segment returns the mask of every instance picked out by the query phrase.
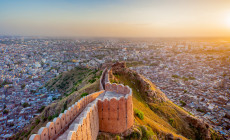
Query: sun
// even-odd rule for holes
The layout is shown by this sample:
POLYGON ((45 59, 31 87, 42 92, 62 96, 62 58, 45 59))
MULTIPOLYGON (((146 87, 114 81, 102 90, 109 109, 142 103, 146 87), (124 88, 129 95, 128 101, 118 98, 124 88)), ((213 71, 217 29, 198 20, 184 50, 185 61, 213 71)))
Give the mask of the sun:
POLYGON ((226 24, 229 28, 230 26, 230 16, 227 16, 226 19, 226 24))

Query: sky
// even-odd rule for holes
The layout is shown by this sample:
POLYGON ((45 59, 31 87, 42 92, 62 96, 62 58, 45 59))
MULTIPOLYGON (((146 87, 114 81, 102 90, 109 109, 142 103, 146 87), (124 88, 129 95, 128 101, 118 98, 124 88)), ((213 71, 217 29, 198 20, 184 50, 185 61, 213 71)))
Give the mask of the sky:
POLYGON ((0 35, 42 36, 73 37, 230 37, 230 0, 0 0, 0 35))

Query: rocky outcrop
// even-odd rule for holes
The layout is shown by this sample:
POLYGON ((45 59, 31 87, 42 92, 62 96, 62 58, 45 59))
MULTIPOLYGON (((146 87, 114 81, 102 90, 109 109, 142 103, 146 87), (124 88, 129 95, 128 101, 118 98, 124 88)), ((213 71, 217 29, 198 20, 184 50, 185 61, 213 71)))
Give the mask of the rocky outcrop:
POLYGON ((206 123, 196 118, 191 116, 187 116, 186 119, 188 123, 189 123, 191 127, 195 128, 196 132, 195 131, 196 137, 196 139, 200 139, 211 140, 211 135, 209 129, 210 126, 206 123))
POLYGON ((168 99, 163 92, 162 92, 153 84, 147 79, 143 76, 132 70, 126 67, 125 62, 118 62, 113 65, 111 70, 113 74, 114 75, 121 74, 125 77, 127 77, 132 80, 129 81, 134 82, 138 84, 135 86, 139 86, 141 90, 140 92, 145 94, 143 94, 143 95, 146 101, 149 102, 164 102, 168 100, 168 99))

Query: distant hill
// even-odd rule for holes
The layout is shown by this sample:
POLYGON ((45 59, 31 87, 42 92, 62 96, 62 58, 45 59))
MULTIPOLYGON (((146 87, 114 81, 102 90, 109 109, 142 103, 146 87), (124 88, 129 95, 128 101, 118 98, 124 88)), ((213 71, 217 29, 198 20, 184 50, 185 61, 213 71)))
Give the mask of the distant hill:
POLYGON ((119 83, 123 83, 121 84, 127 85, 132 88, 133 92, 133 101, 135 117, 135 122, 137 126, 142 125, 146 126, 152 129, 153 133, 155 137, 154 139, 191 139, 195 140, 222 139, 216 132, 211 129, 209 125, 199 120, 190 113, 185 111, 184 109, 171 102, 160 89, 159 89, 150 81, 143 76, 134 71, 131 70, 125 66, 125 63, 117 63, 113 65, 111 70, 109 74, 110 82, 119 83))

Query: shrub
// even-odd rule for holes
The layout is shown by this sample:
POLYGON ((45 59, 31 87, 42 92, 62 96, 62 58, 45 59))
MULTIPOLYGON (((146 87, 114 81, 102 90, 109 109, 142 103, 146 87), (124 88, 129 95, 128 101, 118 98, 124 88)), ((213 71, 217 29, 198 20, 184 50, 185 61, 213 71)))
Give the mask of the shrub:
POLYGON ((121 140, 120 136, 116 136, 116 140, 121 140))
POLYGON ((81 97, 87 96, 89 94, 87 93, 83 93, 82 92, 81 97))
POLYGON ((155 135, 151 128, 147 126, 141 126, 142 135, 142 139, 145 140, 153 139, 151 138, 155 135))
POLYGON ((38 112, 41 113, 45 108, 45 106, 42 106, 39 110, 38 108, 38 112))
POLYGON ((87 82, 93 83, 97 80, 96 79, 92 79, 87 82))
POLYGON ((173 78, 181 78, 177 75, 172 75, 173 78))
POLYGON ((173 126, 174 122, 174 120, 175 119, 171 118, 169 120, 170 125, 173 126))
POLYGON ((12 127, 14 126, 14 123, 10 123, 9 126, 12 127))
POLYGON ((22 107, 23 106, 25 108, 29 106, 30 106, 27 102, 23 103, 22 107))
POLYGON ((35 122, 37 126, 40 122, 40 119, 37 118, 35 121, 35 122))
POLYGON ((182 107, 186 105, 186 103, 184 101, 180 100, 181 105, 182 107))
POLYGON ((64 108, 65 111, 67 108, 67 100, 64 104, 63 108, 64 108))
POLYGON ((185 81, 188 81, 189 79, 185 77, 183 77, 181 78, 185 81))
POLYGON ((195 80, 197 78, 193 77, 189 77, 190 80, 195 80))
POLYGON ((23 132, 25 131, 21 132, 21 136, 24 136, 25 132, 23 132))
POLYGON ((112 79, 109 81, 112 83, 117 83, 116 80, 112 79))
POLYGON ((56 116, 57 118, 59 114, 57 113, 53 115, 48 117, 48 119, 49 121, 55 118, 56 116))
POLYGON ((36 127, 34 126, 32 126, 31 129, 32 130, 36 127))
POLYGON ((28 137, 31 132, 31 130, 29 131, 25 134, 25 137, 28 137))
POLYGON ((200 108, 199 108, 197 109, 196 110, 203 113, 206 112, 200 108))
POLYGON ((42 117, 42 121, 45 122, 47 119, 48 118, 43 115, 42 117))
POLYGON ((137 109, 134 109, 134 114, 139 118, 142 120, 144 119, 144 113, 141 111, 137 109))
POLYGON ((49 121, 53 119, 52 118, 54 117, 50 116, 48 118, 49 121))
POLYGON ((135 139, 139 139, 141 136, 140 131, 138 129, 134 129, 134 130, 131 134, 131 138, 135 139))
POLYGON ((20 88, 24 89, 26 85, 24 84, 20 86, 22 87, 20 88))
POLYGON ((54 116, 53 114, 53 118, 55 118, 59 116, 59 114, 57 112, 54 116))
POLYGON ((4 114, 8 114, 10 112, 8 110, 4 110, 3 113, 4 114))

